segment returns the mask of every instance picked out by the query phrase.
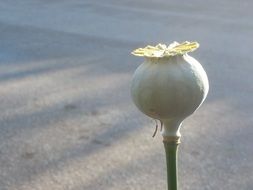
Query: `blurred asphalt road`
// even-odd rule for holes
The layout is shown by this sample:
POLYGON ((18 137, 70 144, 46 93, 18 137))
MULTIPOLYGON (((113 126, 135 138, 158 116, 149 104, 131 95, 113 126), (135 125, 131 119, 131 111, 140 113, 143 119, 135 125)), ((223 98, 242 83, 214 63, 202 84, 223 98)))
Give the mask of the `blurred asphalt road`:
POLYGON ((176 1, 154 0, 127 0, 123 1, 113 0, 104 1, 100 0, 0 0, 0 190, 166 190, 165 158, 161 136, 157 135, 155 139, 151 138, 155 123, 137 110, 131 101, 129 89, 132 74, 142 60, 130 55, 131 50, 147 44, 168 43, 174 41, 197 40, 201 46, 197 51, 190 54, 202 63, 208 74, 210 82, 210 93, 205 103, 194 115, 185 121, 182 130, 182 140, 179 153, 179 170, 180 190, 253 190, 253 184, 253 84, 253 60, 252 55, 253 33, 253 1, 248 0, 242 1, 231 0, 215 1, 188 0, 176 1))

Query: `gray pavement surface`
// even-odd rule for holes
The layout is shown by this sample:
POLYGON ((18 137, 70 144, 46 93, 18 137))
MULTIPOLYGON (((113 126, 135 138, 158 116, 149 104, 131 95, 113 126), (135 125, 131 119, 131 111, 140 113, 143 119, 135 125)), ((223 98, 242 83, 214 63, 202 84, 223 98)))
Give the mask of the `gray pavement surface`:
POLYGON ((247 0, 243 1, 227 0, 218 1, 184 0, 180 1, 150 0, 127 0, 123 1, 113 0, 104 1, 100 0, 0 0, 0 190, 159 190, 166 189, 165 158, 161 136, 157 135, 155 139, 151 137, 155 125, 153 121, 140 113, 132 103, 129 91, 132 74, 142 60, 131 56, 129 51, 147 44, 155 44, 160 42, 169 43, 173 41, 196 40, 201 44, 201 48, 191 54, 201 62, 208 74, 210 82, 210 93, 205 103, 194 115, 185 121, 182 130, 182 141, 179 152, 179 170, 180 190, 253 190, 253 97, 253 72, 252 46, 253 42, 253 1, 247 0))

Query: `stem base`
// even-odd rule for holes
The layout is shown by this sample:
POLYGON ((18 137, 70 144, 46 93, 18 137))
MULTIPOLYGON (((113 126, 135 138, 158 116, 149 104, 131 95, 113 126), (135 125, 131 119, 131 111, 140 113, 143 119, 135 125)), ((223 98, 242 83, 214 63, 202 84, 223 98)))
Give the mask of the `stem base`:
POLYGON ((166 156, 167 170, 167 176, 168 190, 177 190, 177 153, 179 142, 179 138, 175 139, 176 138, 164 138, 164 144, 166 156))

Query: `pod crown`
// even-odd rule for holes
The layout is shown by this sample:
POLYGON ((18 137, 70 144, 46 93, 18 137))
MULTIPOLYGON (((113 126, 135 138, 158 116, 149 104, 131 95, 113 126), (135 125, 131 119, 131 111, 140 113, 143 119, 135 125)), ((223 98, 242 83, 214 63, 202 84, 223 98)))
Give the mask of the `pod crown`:
POLYGON ((159 44, 155 46, 151 46, 149 45, 143 48, 139 48, 134 50, 132 53, 133 55, 138 56, 156 58, 169 57, 178 55, 182 55, 195 50, 199 47, 199 44, 196 42, 190 42, 186 41, 182 43, 179 43, 175 41, 176 42, 174 42, 167 46, 164 44, 159 44))

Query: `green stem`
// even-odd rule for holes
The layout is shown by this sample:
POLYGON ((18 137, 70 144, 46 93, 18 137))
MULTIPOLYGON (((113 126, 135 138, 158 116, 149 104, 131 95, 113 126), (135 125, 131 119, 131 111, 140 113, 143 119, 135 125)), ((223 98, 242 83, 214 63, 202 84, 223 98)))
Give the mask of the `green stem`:
POLYGON ((177 190, 177 151, 178 143, 174 142, 168 142, 164 141, 165 152, 166 154, 167 172, 167 176, 168 190, 177 190))

